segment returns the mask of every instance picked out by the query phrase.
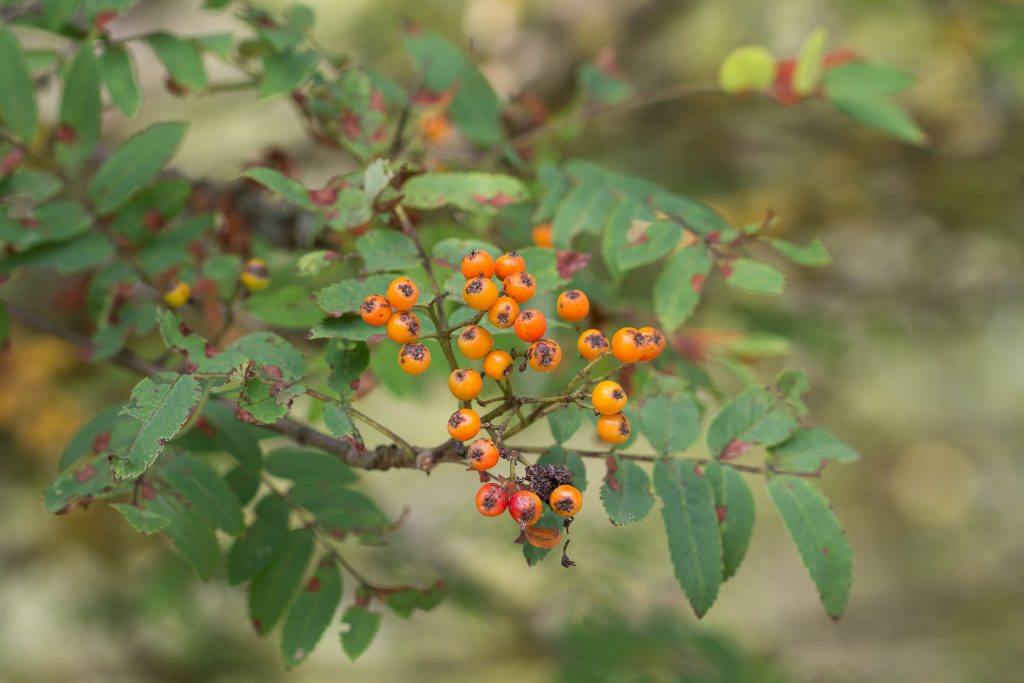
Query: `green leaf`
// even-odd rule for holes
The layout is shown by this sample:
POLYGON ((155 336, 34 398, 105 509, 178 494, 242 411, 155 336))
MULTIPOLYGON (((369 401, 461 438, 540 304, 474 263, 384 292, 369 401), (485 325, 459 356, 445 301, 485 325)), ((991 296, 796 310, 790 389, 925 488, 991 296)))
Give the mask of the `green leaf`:
POLYGON ((662 515, 667 535, 670 554, 677 578, 697 616, 702 617, 715 601, 723 578, 722 542, 719 533, 711 485, 705 477, 697 473, 693 462, 660 460, 655 463, 653 473, 655 489, 662 500, 662 515))
POLYGON ((548 414, 547 419, 553 437, 558 444, 562 444, 572 437, 583 423, 584 417, 582 411, 573 406, 566 406, 566 407, 548 414))
POLYGON ((768 491, 818 590, 819 595, 827 613, 834 619, 838 619, 842 614, 848 601, 852 578, 852 551, 848 540, 824 495, 806 480, 791 476, 772 476, 768 482, 768 491))
POLYGON ((206 520, 191 508, 185 506, 170 496, 159 496, 147 503, 147 509, 156 514, 170 520, 162 531, 173 543, 199 578, 205 581, 211 579, 220 562, 220 549, 214 530, 206 520))
POLYGON ((750 45, 734 49, 723 61, 719 69, 718 82, 721 89, 725 92, 731 94, 748 91, 764 92, 770 89, 774 82, 776 69, 775 59, 768 49, 759 45, 750 45))
POLYGON ((102 214, 110 213, 125 201, 128 197, 148 183, 163 167, 170 160, 185 134, 186 124, 178 122, 164 122, 154 124, 129 138, 113 155, 106 160, 93 177, 88 188, 89 195, 95 201, 97 210, 102 214))
POLYGON ((358 478, 351 468, 338 458, 321 451, 294 447, 281 447, 267 455, 266 471, 274 476, 295 481, 311 480, 344 484, 354 483, 358 478))
POLYGON ((611 69, 607 69, 597 64, 589 63, 580 67, 577 73, 577 78, 580 88, 602 104, 609 105, 624 101, 633 95, 635 89, 622 76, 611 69))
POLYGON ((820 471, 828 462, 847 463, 854 462, 859 459, 858 454, 829 432, 821 428, 804 428, 798 430, 786 441, 770 449, 775 468, 781 471, 804 472, 808 473, 820 471))
POLYGON ((178 84, 193 92, 205 89, 207 85, 207 76, 203 65, 201 52, 194 43, 170 34, 161 32, 152 34, 146 37, 146 41, 154 51, 167 70, 172 79, 178 84))
POLYGON ((163 450, 166 442, 176 435, 198 404, 202 393, 198 383, 192 376, 167 373, 153 379, 145 378, 134 387, 129 404, 122 409, 120 414, 128 415, 140 421, 137 433, 122 456, 114 457, 114 473, 121 479, 140 475, 154 462, 163 450))
POLYGON ((433 210, 451 206, 472 212, 494 214, 503 206, 525 202, 529 195, 527 188, 520 180, 509 175, 477 172, 432 172, 415 176, 407 181, 403 187, 403 204, 415 209, 433 210))
POLYGON ((280 649, 286 667, 291 668, 308 657, 322 637, 340 603, 342 592, 342 579, 337 565, 328 559, 321 563, 289 609, 281 634, 280 649))
POLYGON ((816 238, 804 247, 781 239, 768 239, 774 249, 794 263, 804 266, 813 267, 819 267, 829 265, 832 260, 827 250, 820 240, 816 238))
POLYGON ((187 453, 179 452, 162 459, 159 468, 160 475, 170 486, 181 494, 195 510, 205 517, 216 527, 233 536, 239 535, 243 528, 241 505, 237 497, 217 471, 204 462, 187 453))
POLYGON ((171 519, 151 510, 124 503, 115 503, 110 506, 118 511, 135 531, 148 535, 162 530, 170 524, 171 519))
POLYGON ((751 292, 765 294, 781 294, 784 288, 785 278, 782 272, 769 264, 746 258, 737 258, 729 263, 729 271, 725 281, 731 286, 751 292))
POLYGON ((276 286, 273 282, 269 288, 248 298, 248 312, 265 323, 283 328, 307 328, 321 319, 322 315, 309 299, 309 290, 297 285, 276 286))
POLYGON ((361 280, 357 279, 343 280, 318 291, 313 296, 314 303, 330 316, 336 317, 346 313, 355 313, 364 298, 371 294, 383 294, 394 276, 383 274, 371 276, 361 280))
POLYGON ((301 86, 314 72, 317 66, 318 59, 315 53, 306 51, 296 51, 280 54, 269 54, 263 58, 264 76, 259 89, 259 96, 263 98, 291 91, 301 86))
POLYGON ((824 54, 828 39, 827 31, 822 28, 817 28, 805 40, 801 47, 793 73, 792 84, 793 91, 799 95, 808 95, 816 90, 821 79, 824 68, 824 54))
POLYGON ((387 606, 401 618, 406 619, 410 617, 414 610, 430 611, 442 601, 446 592, 444 586, 440 581, 425 589, 408 588, 391 593, 386 599, 387 606))
POLYGON ((419 259, 416 246, 410 238, 403 234, 393 230, 377 229, 368 232, 356 240, 356 249, 365 262, 365 271, 378 271, 401 270, 416 266, 419 259))
POLYGON ((55 175, 50 173, 31 169, 21 168, 0 181, 0 193, 7 195, 25 195, 37 202, 43 202, 55 196, 63 186, 63 182, 55 175))
POLYGON ((706 466, 704 472, 713 490, 723 555, 723 581, 734 575, 745 555, 753 528, 755 513, 753 496, 744 478, 734 469, 713 461, 706 466))
POLYGON ((571 189, 561 202, 552 222, 552 237, 554 245, 559 248, 569 248, 573 237, 581 232, 599 234, 609 220, 615 203, 615 196, 604 183, 583 183, 571 189))
POLYGON ((245 506, 251 501, 258 491, 261 483, 260 477, 258 472, 243 465, 236 465, 224 475, 224 479, 230 489, 237 497, 241 505, 245 506))
POLYGON ((233 457, 237 462, 250 469, 257 472, 264 466, 258 439, 273 437, 275 433, 238 420, 229 405, 223 402, 209 402, 205 405, 203 416, 214 429, 214 440, 219 448, 233 457))
POLYGON ((60 123, 65 127, 71 136, 70 142, 59 141, 56 150, 62 164, 69 165, 80 162, 92 153, 98 140, 101 126, 102 104, 100 92, 100 72, 99 63, 90 45, 86 43, 81 46, 77 55, 67 69, 59 114, 60 123))
POLYGON ((120 484, 114 480, 109 464, 102 457, 87 462, 73 470, 66 470, 56 477, 45 489, 43 499, 45 509, 52 514, 60 514, 71 511, 80 503, 117 494, 130 488, 130 484, 120 484))
POLYGON ((361 605, 353 605, 346 609, 341 622, 347 626, 347 630, 343 631, 340 636, 342 647, 348 657, 354 661, 368 649, 375 637, 380 627, 382 617, 380 613, 374 612, 361 605))
POLYGON ((715 458, 736 456, 749 445, 755 443, 770 447, 781 443, 790 437, 798 427, 796 418, 788 407, 777 402, 773 396, 760 387, 753 387, 743 392, 721 409, 712 421, 707 434, 708 452, 715 458))
POLYGON ((537 460, 537 464, 545 465, 552 464, 562 464, 568 468, 573 477, 573 485, 582 492, 587 489, 587 473, 583 459, 577 452, 565 449, 559 445, 555 445, 546 450, 537 460))
POLYGON ((290 530, 267 566, 253 579, 249 587, 249 613, 257 633, 261 635, 269 632, 289 607, 299 588, 312 556, 314 543, 312 533, 305 529, 290 530))
POLYGON ((232 343, 225 351, 253 360, 263 365, 265 370, 271 368, 280 373, 282 381, 293 382, 302 378, 307 372, 306 364, 301 352, 280 336, 272 332, 254 332, 232 343))
POLYGON ((0 30, 0 64, 3 64, 3 76, 0 80, 0 112, 7 127, 23 142, 30 143, 35 137, 38 113, 32 78, 23 53, 16 39, 6 25, 1 25, 0 30))
POLYGON ((495 258, 502 253, 502 250, 490 243, 479 239, 469 239, 450 237, 442 240, 432 247, 431 255, 434 261, 439 261, 446 264, 455 271, 459 270, 463 257, 475 248, 486 252, 495 258))
POLYGON ((100 60, 100 64, 103 81, 112 101, 122 112, 125 116, 132 117, 138 112, 142 99, 142 94, 139 87, 132 58, 124 48, 115 44, 106 46, 100 60))
POLYGON ((498 144, 503 137, 502 122, 503 104, 486 79, 464 53, 434 32, 421 30, 407 32, 407 46, 423 76, 422 90, 439 94, 450 89, 456 90, 449 104, 449 113, 453 121, 470 141, 477 145, 486 147, 498 144))
POLYGON ((700 435, 700 407, 691 395, 680 395, 678 396, 654 396, 645 400, 640 411, 643 434, 659 454, 666 454, 683 452, 695 443, 700 435))
POLYGON ((301 183, 272 168, 264 167, 251 167, 242 172, 241 176, 256 182, 279 194, 287 200, 303 208, 315 211, 316 207, 310 199, 307 188, 301 183))
POLYGON ((0 347, 6 344, 9 338, 11 325, 10 324, 10 316, 2 302, 0 302, 0 347))
POLYGON ((121 404, 115 404, 102 410, 78 430, 65 447, 59 466, 62 471, 88 457, 122 452, 133 439, 138 431, 138 423, 130 417, 120 414, 121 404))
POLYGON ((250 578, 265 568, 285 542, 287 538, 290 511, 286 503, 278 496, 270 494, 261 499, 256 506, 256 519, 249 527, 244 534, 237 538, 229 551, 227 559, 227 576, 229 584, 236 585, 250 578))
POLYGON ((912 86, 916 79, 911 73, 888 66, 872 64, 861 61, 856 61, 829 68, 825 75, 826 97, 837 97, 869 95, 880 98, 892 96, 912 86))
POLYGON ((114 255, 115 249, 103 236, 90 232, 65 241, 44 244, 12 255, 0 261, 0 274, 9 273, 19 267, 34 268, 51 268, 64 275, 79 273, 96 267, 106 262, 114 255))
POLYGON ((328 533, 337 534, 351 533, 377 535, 390 527, 390 521, 373 501, 363 493, 334 482, 324 481, 302 480, 295 483, 290 492, 293 500, 313 513, 319 523, 328 533))
POLYGON ((615 470, 606 475, 600 492, 602 502, 611 522, 615 525, 631 524, 643 520, 651 510, 654 500, 650 490, 650 482, 645 470, 632 461, 614 456, 615 470))
POLYGON ((829 96, 830 100, 839 111, 865 125, 904 141, 917 145, 924 145, 928 140, 927 135, 909 115, 898 106, 880 99, 865 97, 841 97, 829 96))
MULTIPOLYGON (((529 273, 534 276, 536 283, 536 294, 553 291, 564 286, 567 281, 558 274, 556 253, 554 249, 532 246, 519 249, 518 252, 528 264, 529 273)), ((548 323, 549 330, 561 324, 560 320, 549 318, 548 323)))
POLYGON ((370 359, 369 346, 364 342, 356 342, 344 340, 330 342, 325 350, 324 359, 331 371, 327 381, 329 387, 342 396, 346 396, 352 392, 352 383, 358 380, 367 369, 370 359))
POLYGON ((173 312, 165 308, 159 308, 156 313, 159 330, 164 341, 168 348, 179 351, 192 369, 196 372, 215 374, 226 374, 248 360, 243 354, 227 350, 216 352, 206 339, 192 330, 173 312))
POLYGON ((701 244, 697 243, 680 250, 668 259, 655 282, 653 292, 653 303, 655 313, 667 333, 675 331, 690 317, 698 304, 705 279, 710 271, 712 263, 708 253, 701 244))
POLYGON ((357 434, 357 430, 353 422, 351 417, 345 408, 335 403, 329 403, 324 406, 324 422, 329 431, 336 437, 342 437, 357 434))
POLYGON ((258 378, 254 378, 245 382, 238 397, 238 414, 244 420, 261 424, 271 424, 287 415, 295 397, 304 393, 304 388, 300 385, 283 386, 271 384, 258 378))
POLYGON ((810 392, 810 382, 805 372, 798 370, 789 369, 779 373, 774 381, 777 391, 781 394, 788 405, 799 415, 806 415, 809 411, 803 399, 810 392))

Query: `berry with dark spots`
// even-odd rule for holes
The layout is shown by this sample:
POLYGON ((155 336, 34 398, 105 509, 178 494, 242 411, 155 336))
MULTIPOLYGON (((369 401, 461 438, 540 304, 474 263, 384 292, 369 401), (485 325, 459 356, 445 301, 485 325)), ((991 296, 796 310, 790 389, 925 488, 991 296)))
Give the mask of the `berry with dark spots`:
POLYGON ((581 333, 577 341, 577 349, 581 356, 587 361, 591 361, 608 352, 610 348, 609 342, 603 333, 596 329, 589 329, 581 333))
POLYGON ((421 325, 417 316, 411 312, 405 311, 397 311, 390 316, 386 328, 387 336, 393 341, 400 344, 412 342, 417 340, 421 332, 421 325))
POLYGON ((467 280, 480 277, 483 278, 491 278, 495 271, 495 262, 492 256, 485 251, 478 249, 474 249, 464 256, 461 263, 461 270, 463 275, 467 280))
POLYGON ((590 306, 588 297, 581 290, 575 289, 571 289, 565 291, 560 294, 557 300, 556 307, 558 315, 563 319, 572 322, 576 322, 586 317, 589 312, 590 306))
POLYGON ((469 408, 461 408, 453 413, 450 417, 447 424, 448 431, 451 437, 458 441, 466 441, 476 436, 481 427, 481 421, 478 414, 473 410, 469 408))
POLYGON ((427 370, 431 361, 431 355, 429 350, 422 344, 413 342, 403 345, 400 350, 398 356, 399 364, 401 369, 408 374, 415 375, 421 374, 427 370))
POLYGON ((416 303, 418 299, 419 291, 415 283, 409 278, 405 276, 400 276, 392 281, 389 285, 385 294, 388 301, 394 308, 401 311, 405 311, 411 309, 416 303))
POLYGON ((553 340, 545 338, 534 342, 529 349, 527 353, 530 367, 536 371, 541 372, 550 372, 557 368, 561 361, 562 357, 561 347, 553 340))
POLYGON ((516 334, 521 340, 528 342, 533 342, 543 337, 547 329, 547 324, 545 316, 538 310, 534 309, 522 309, 516 318, 513 327, 516 334))
POLYGON ((520 524, 523 528, 536 524, 539 520, 543 512, 543 505, 538 495, 531 490, 522 489, 512 494, 508 502, 508 510, 513 519, 520 524))
POLYGON ((369 325, 376 327, 386 325, 392 314, 392 309, 386 298, 380 295, 375 294, 366 297, 361 303, 359 309, 362 320, 369 325))
POLYGON ((511 297, 507 296, 502 296, 497 299, 493 305, 489 308, 487 313, 489 321, 496 327, 504 329, 512 326, 520 312, 520 309, 517 301, 511 297))
POLYGON ((475 499, 476 508, 482 515, 492 517, 500 515, 507 509, 509 499, 507 492, 499 485, 491 482, 483 484, 478 490, 475 499))
POLYGON ((571 517, 577 514, 582 507, 582 497, 581 493, 578 489, 571 485, 566 484, 558 487, 551 493, 548 499, 551 509, 558 515, 564 517, 571 517))
POLYGON ((505 294, 519 303, 524 303, 533 297, 537 287, 535 278, 525 271, 511 274, 503 280, 503 285, 505 294))
POLYGON ((611 415, 603 415, 599 416, 596 426, 597 432, 600 439, 608 443, 617 444, 623 443, 629 439, 631 432, 631 426, 629 420, 623 413, 619 412, 611 415))
POLYGON ((508 276, 525 271, 526 267, 525 258, 514 251, 502 255, 495 261, 495 273, 500 280, 504 281, 508 276))
POLYGON ((593 406, 596 411, 603 415, 612 415, 620 412, 625 406, 628 400, 627 394, 617 382, 607 380, 599 382, 594 388, 591 397, 593 406))

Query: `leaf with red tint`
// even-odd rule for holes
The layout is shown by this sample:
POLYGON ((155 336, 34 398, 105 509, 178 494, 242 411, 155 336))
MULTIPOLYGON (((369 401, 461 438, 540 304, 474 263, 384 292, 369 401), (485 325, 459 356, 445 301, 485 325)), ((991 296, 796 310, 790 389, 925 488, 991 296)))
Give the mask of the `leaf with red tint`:
POLYGON ((90 463, 88 463, 75 472, 75 477, 77 482, 81 484, 88 481, 98 474, 98 471, 94 465, 90 463))
POLYGON ((344 132, 347 137, 352 140, 357 140, 361 137, 362 133, 360 118, 353 110, 347 108, 342 111, 341 117, 341 121, 344 132))
POLYGON ((109 430, 96 435, 92 444, 92 452, 95 454, 106 452, 110 445, 111 439, 111 435, 109 430))
POLYGON ((719 524, 723 524, 727 518, 727 507, 723 505, 719 505, 715 508, 717 519, 719 524))
POLYGON ((702 274, 695 274, 691 279, 690 283, 693 290, 698 293, 702 291, 706 276, 702 274))
POLYGON ((489 196, 481 194, 474 194, 473 199, 478 202, 485 205, 492 206, 496 208, 500 208, 517 202, 518 200, 513 197, 502 192, 499 192, 492 196, 489 196))
POLYGON ((574 274, 587 266, 591 258, 591 254, 569 250, 559 250, 556 255, 556 268, 561 278, 566 279, 570 279, 574 274))
POLYGON ((310 189, 307 193, 310 200, 315 205, 324 207, 333 205, 336 202, 338 194, 338 189, 334 187, 325 187, 320 189, 310 189))
POLYGON ((618 492, 621 491, 622 486, 615 474, 617 470, 618 466, 616 459, 612 456, 609 456, 606 460, 606 469, 605 482, 611 490, 618 492))
POLYGON ((720 460, 726 461, 735 459, 750 449, 751 444, 738 439, 733 439, 725 447, 719 457, 720 460))

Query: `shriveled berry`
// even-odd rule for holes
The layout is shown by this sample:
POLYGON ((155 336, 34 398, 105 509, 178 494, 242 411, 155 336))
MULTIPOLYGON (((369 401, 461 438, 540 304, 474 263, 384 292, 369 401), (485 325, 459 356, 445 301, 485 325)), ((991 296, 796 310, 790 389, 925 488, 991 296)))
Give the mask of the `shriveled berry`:
POLYGON ((398 358, 401 369, 408 374, 413 375, 417 375, 421 374, 427 370, 431 361, 431 355, 429 350, 422 344, 414 342, 403 345, 399 351, 398 358))
POLYGON ((467 459, 470 465, 474 470, 481 471, 485 471, 493 467, 498 463, 500 456, 499 450, 495 443, 489 439, 481 438, 474 441, 467 450, 467 459))
POLYGON ((401 276, 394 279, 389 285, 385 294, 388 301, 395 309, 403 311, 411 309, 415 305, 418 298, 419 291, 417 286, 409 277, 401 276))
POLYGON ((470 279, 478 277, 491 278, 495 271, 495 262, 492 256, 485 251, 478 249, 474 249, 464 256, 461 263, 461 270, 463 275, 466 279, 470 279))
POLYGON ((640 360, 643 354, 643 337, 637 329, 633 327, 625 327, 616 331, 611 341, 611 349, 614 356, 620 361, 624 363, 634 363, 640 360))
POLYGON ((402 344, 412 342, 417 340, 421 332, 421 325, 417 316, 409 311, 396 311, 390 317, 386 326, 386 331, 388 338, 397 343, 402 344))
POLYGON ((564 517, 571 517, 578 513, 582 507, 582 496, 580 491, 575 487, 571 485, 561 485, 552 492, 549 498, 549 504, 552 510, 558 515, 564 517))
POLYGON ((603 333, 596 329, 589 329, 581 333, 577 341, 577 349, 581 356, 587 361, 591 361, 608 352, 610 348, 609 342, 603 333))
POLYGON ((503 285, 505 294, 521 304, 531 299, 536 291, 537 286, 535 278, 530 274, 524 271, 510 275, 503 280, 503 285))
POLYGON ((532 342, 537 340, 544 336, 547 329, 547 324, 545 316, 538 310, 534 309, 522 309, 516 318, 513 326, 516 334, 522 341, 532 342))
POLYGON ((631 432, 631 426, 629 420, 622 412, 609 415, 603 415, 599 416, 596 426, 597 432, 600 439, 608 443, 617 444, 622 443, 629 439, 631 432))
POLYGON ((544 338, 536 341, 531 345, 528 351, 528 359, 530 367, 536 371, 541 372, 550 372, 557 368, 561 361, 562 357, 561 349, 557 342, 551 339, 544 338))
POLYGON ((508 505, 508 493, 499 485, 492 482, 484 483, 478 490, 475 499, 476 508, 482 515, 492 517, 501 515, 506 509, 508 505))
POLYGON ((510 374, 513 363, 513 358, 507 351, 501 350, 493 350, 484 358, 483 368, 486 375, 497 381, 501 381, 510 374))
POLYGON ((592 392, 592 403, 595 410, 603 415, 611 415, 620 412, 625 406, 628 400, 627 394, 617 382, 606 380, 598 383, 594 388, 592 392))
POLYGON ((563 319, 572 322, 576 322, 586 317, 589 312, 590 307, 589 300, 585 293, 577 289, 572 289, 564 291, 560 294, 557 300, 556 307, 558 315, 563 319))
POLYGON ((463 292, 463 298, 466 304, 475 310, 481 311, 486 310, 494 304, 499 295, 498 287, 492 280, 482 277, 476 277, 466 281, 463 292))
POLYGON ((520 309, 516 300, 507 296, 503 296, 498 298, 495 302, 488 310, 487 316, 489 321, 496 327, 504 329, 512 326, 519 314, 520 309))
POLYGON ((449 419, 447 425, 448 431, 451 437, 458 441, 464 441, 474 438, 481 428, 481 422, 478 414, 473 410, 469 408, 461 408, 452 414, 449 419))
POLYGON ((493 348, 493 338, 489 331, 482 327, 477 325, 472 325, 465 328, 459 335, 456 341, 458 347, 461 353, 468 358, 474 360, 482 358, 493 348))
POLYGON ((525 271, 526 267, 525 259, 515 251, 500 255, 495 263, 495 273, 499 279, 503 280, 513 274, 525 271))
POLYGON ((392 309, 388 301, 384 296, 374 294, 366 297, 362 302, 359 309, 360 315, 363 321, 368 324, 375 327, 386 325, 392 314, 392 309))

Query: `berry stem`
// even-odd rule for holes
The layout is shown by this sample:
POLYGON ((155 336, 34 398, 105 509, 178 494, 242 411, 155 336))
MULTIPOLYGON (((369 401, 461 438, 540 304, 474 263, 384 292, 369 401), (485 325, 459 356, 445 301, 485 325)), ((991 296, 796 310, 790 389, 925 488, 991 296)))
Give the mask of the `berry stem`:
POLYGON ((305 393, 311 397, 325 403, 331 403, 339 405, 352 417, 356 418, 380 433, 388 437, 396 443, 412 457, 415 457, 415 448, 396 433, 355 408, 349 403, 313 389, 307 388, 305 393))

